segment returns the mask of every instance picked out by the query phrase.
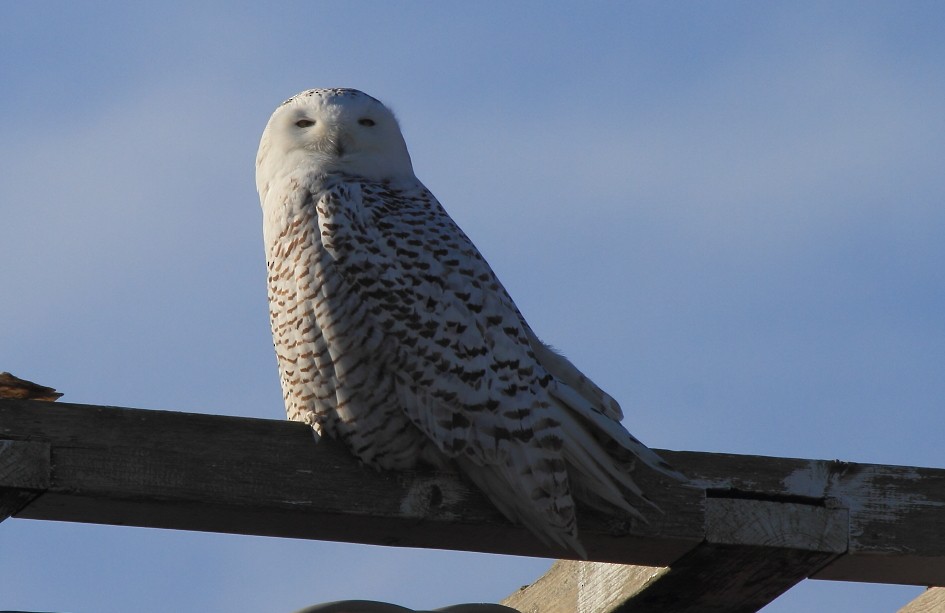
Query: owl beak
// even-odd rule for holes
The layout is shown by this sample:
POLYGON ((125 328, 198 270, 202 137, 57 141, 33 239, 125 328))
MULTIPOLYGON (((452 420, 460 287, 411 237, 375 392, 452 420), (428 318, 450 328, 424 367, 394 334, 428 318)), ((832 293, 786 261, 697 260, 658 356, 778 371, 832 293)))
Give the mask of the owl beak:
POLYGON ((347 141, 346 135, 343 130, 338 129, 333 130, 329 138, 329 142, 331 146, 330 152, 339 158, 345 156, 347 141))

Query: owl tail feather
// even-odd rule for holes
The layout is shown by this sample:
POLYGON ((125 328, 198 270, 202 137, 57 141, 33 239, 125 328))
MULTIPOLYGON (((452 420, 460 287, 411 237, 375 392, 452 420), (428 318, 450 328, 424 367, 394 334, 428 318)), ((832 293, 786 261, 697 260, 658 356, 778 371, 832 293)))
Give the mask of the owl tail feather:
POLYGON ((481 465, 465 457, 460 456, 455 459, 461 470, 490 500, 502 514, 512 521, 523 525, 545 545, 551 547, 559 547, 573 552, 583 560, 587 560, 587 553, 578 538, 573 506, 566 515, 569 519, 567 523, 561 524, 562 515, 556 510, 536 506, 529 497, 521 495, 521 485, 517 483, 517 479, 501 466, 493 465, 481 465))
POLYGON ((639 520, 647 521, 644 515, 630 501, 640 500, 659 512, 659 508, 633 480, 632 473, 638 462, 673 480, 685 482, 686 478, 634 437, 618 422, 603 413, 586 398, 570 387, 559 383, 551 393, 561 411, 555 417, 560 420, 565 437, 564 452, 569 468, 571 487, 577 499, 602 512, 611 513, 615 510, 623 510, 639 520))
POLYGON ((687 477, 675 469, 657 454, 642 443, 627 431, 621 424, 605 415, 586 399, 568 386, 558 385, 556 389, 552 391, 552 396, 573 415, 585 423, 584 430, 590 430, 599 441, 614 443, 651 468, 667 477, 680 481, 688 481, 687 477))

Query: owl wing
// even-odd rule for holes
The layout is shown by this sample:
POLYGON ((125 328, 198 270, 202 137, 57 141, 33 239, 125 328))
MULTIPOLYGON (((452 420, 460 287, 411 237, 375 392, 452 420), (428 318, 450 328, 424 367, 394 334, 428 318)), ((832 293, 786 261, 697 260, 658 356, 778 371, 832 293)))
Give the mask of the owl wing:
POLYGON ((507 452, 504 441, 522 439, 534 425, 529 409, 539 409, 552 377, 538 365, 516 307, 476 248, 425 188, 395 192, 373 184, 345 182, 318 193, 316 207, 322 243, 341 276, 365 306, 373 324, 379 327, 390 341, 380 352, 408 391, 426 396, 429 413, 410 416, 450 456, 462 453, 493 461, 507 452), (513 406, 518 413, 507 412, 513 406))
POLYGON ((406 191, 375 184, 346 181, 313 193, 322 243, 346 283, 356 294, 388 341, 376 353, 398 380, 397 390, 403 411, 445 454, 456 459, 467 474, 506 515, 522 521, 546 541, 550 539, 579 552, 568 468, 581 476, 579 488, 592 502, 640 515, 626 500, 628 492, 644 497, 629 476, 629 467, 639 454, 662 461, 630 435, 616 421, 620 408, 567 361, 536 340, 514 303, 474 245, 422 184, 406 191), (614 461, 605 450, 615 442, 627 451, 625 463, 614 461), (605 403, 597 406, 580 392, 582 385, 593 399, 597 393, 605 403), (549 370, 571 379, 576 387, 560 384, 549 370), (536 355, 536 351, 550 353, 548 370, 536 355))

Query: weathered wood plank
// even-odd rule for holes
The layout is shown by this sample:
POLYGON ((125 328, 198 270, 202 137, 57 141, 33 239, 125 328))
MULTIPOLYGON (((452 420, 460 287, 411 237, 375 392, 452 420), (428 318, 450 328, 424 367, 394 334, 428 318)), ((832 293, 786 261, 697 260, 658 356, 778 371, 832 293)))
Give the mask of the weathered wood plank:
MULTIPOLYGON (((48 490, 20 513, 19 517, 122 524, 544 556, 562 555, 537 543, 528 532, 505 521, 480 494, 452 475, 427 473, 377 473, 358 465, 344 449, 328 441, 316 446, 305 426, 288 422, 104 407, 0 400, 0 439, 49 442, 53 467, 48 490)), ((945 581, 945 470, 795 459, 663 451, 659 452, 708 491, 709 499, 730 498, 849 511, 849 551, 814 574, 818 578, 935 585, 945 581)), ((646 487, 666 514, 653 516, 649 524, 631 525, 586 511, 581 514, 582 537, 593 560, 659 566, 676 562, 703 542, 708 525, 703 490, 658 483, 646 487)), ((783 532, 809 530, 809 517, 783 532)))
POLYGON ((0 522, 18 512, 48 487, 50 474, 50 447, 48 443, 27 441, 13 441, 0 439, 0 500, 0 522))
POLYGON ((939 587, 934 587, 928 589, 918 597, 896 612, 898 613, 940 613, 945 610, 945 588, 939 587))
POLYGON ((599 613, 614 612, 639 593, 658 581, 669 572, 669 568, 566 560, 558 560, 552 565, 551 569, 534 583, 524 587, 504 599, 501 604, 511 607, 523 613, 599 613))
POLYGON ((715 545, 705 544, 671 566, 667 573, 628 600, 623 606, 606 610, 623 613, 648 613, 671 610, 675 613, 755 613, 802 580, 837 554, 777 548, 715 545))
POLYGON ((503 603, 531 613, 564 613, 571 610, 592 613, 641 613, 663 611, 682 613, 751 613, 760 609, 847 549, 848 521, 846 510, 799 503, 780 503, 739 499, 711 498, 707 500, 706 541, 667 568, 580 562, 559 563, 536 583, 508 597, 503 603))
MULTIPOLYGON (((567 556, 566 552, 548 549, 523 528, 509 524, 479 492, 452 474, 418 473, 380 473, 360 465, 344 448, 327 440, 315 446, 309 428, 299 423, 197 414, 7 400, 0 401, 0 438, 47 441, 51 445, 53 466, 48 489, 16 517, 223 532, 554 557, 567 556)), ((648 493, 662 507, 674 512, 653 516, 648 524, 629 523, 588 512, 582 513, 581 538, 592 557, 666 565, 703 539, 703 493, 700 489, 649 483, 648 493)))
POLYGON ((681 613, 713 612, 724 613, 754 613, 847 550, 848 520, 846 509, 829 509, 813 505, 738 499, 710 498, 707 502, 707 534, 705 543, 671 565, 669 571, 618 609, 621 613, 639 613, 670 610, 681 613))
POLYGON ((654 611, 738 613, 751 613, 757 611, 843 553, 847 547, 848 526, 846 509, 828 509, 812 505, 736 499, 711 498, 707 501, 706 524, 706 542, 674 563, 667 572, 616 610, 622 613, 648 613, 654 611))
POLYGON ((4 440, 0 437, 0 482, 6 487, 24 489, 43 490, 49 487, 50 479, 50 443, 39 441, 24 441, 4 440))
POLYGON ((945 585, 945 470, 940 469, 800 459, 666 451, 660 453, 679 469, 712 492, 745 494, 758 498, 805 501, 848 510, 850 525, 849 550, 812 576, 817 579, 922 585, 945 585))
POLYGON ((14 515, 26 506, 40 494, 34 491, 0 487, 0 522, 14 515))

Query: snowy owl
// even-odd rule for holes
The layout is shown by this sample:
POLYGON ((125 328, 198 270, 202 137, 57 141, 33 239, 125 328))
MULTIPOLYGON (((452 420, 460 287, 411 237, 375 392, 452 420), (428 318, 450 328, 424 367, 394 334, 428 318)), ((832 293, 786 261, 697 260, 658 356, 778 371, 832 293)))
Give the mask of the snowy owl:
POLYGON ((311 89, 292 97, 276 109, 263 132, 256 161, 256 181, 263 212, 271 324, 288 418, 309 424, 317 436, 340 438, 363 463, 382 469, 404 470, 423 464, 441 468, 458 467, 509 519, 522 523, 547 544, 554 543, 585 556, 577 535, 575 499, 606 512, 644 518, 633 502, 651 504, 631 476, 637 460, 674 479, 683 478, 621 426, 622 414, 617 402, 560 355, 539 340, 478 250, 416 176, 396 118, 380 101, 355 89, 311 89))

